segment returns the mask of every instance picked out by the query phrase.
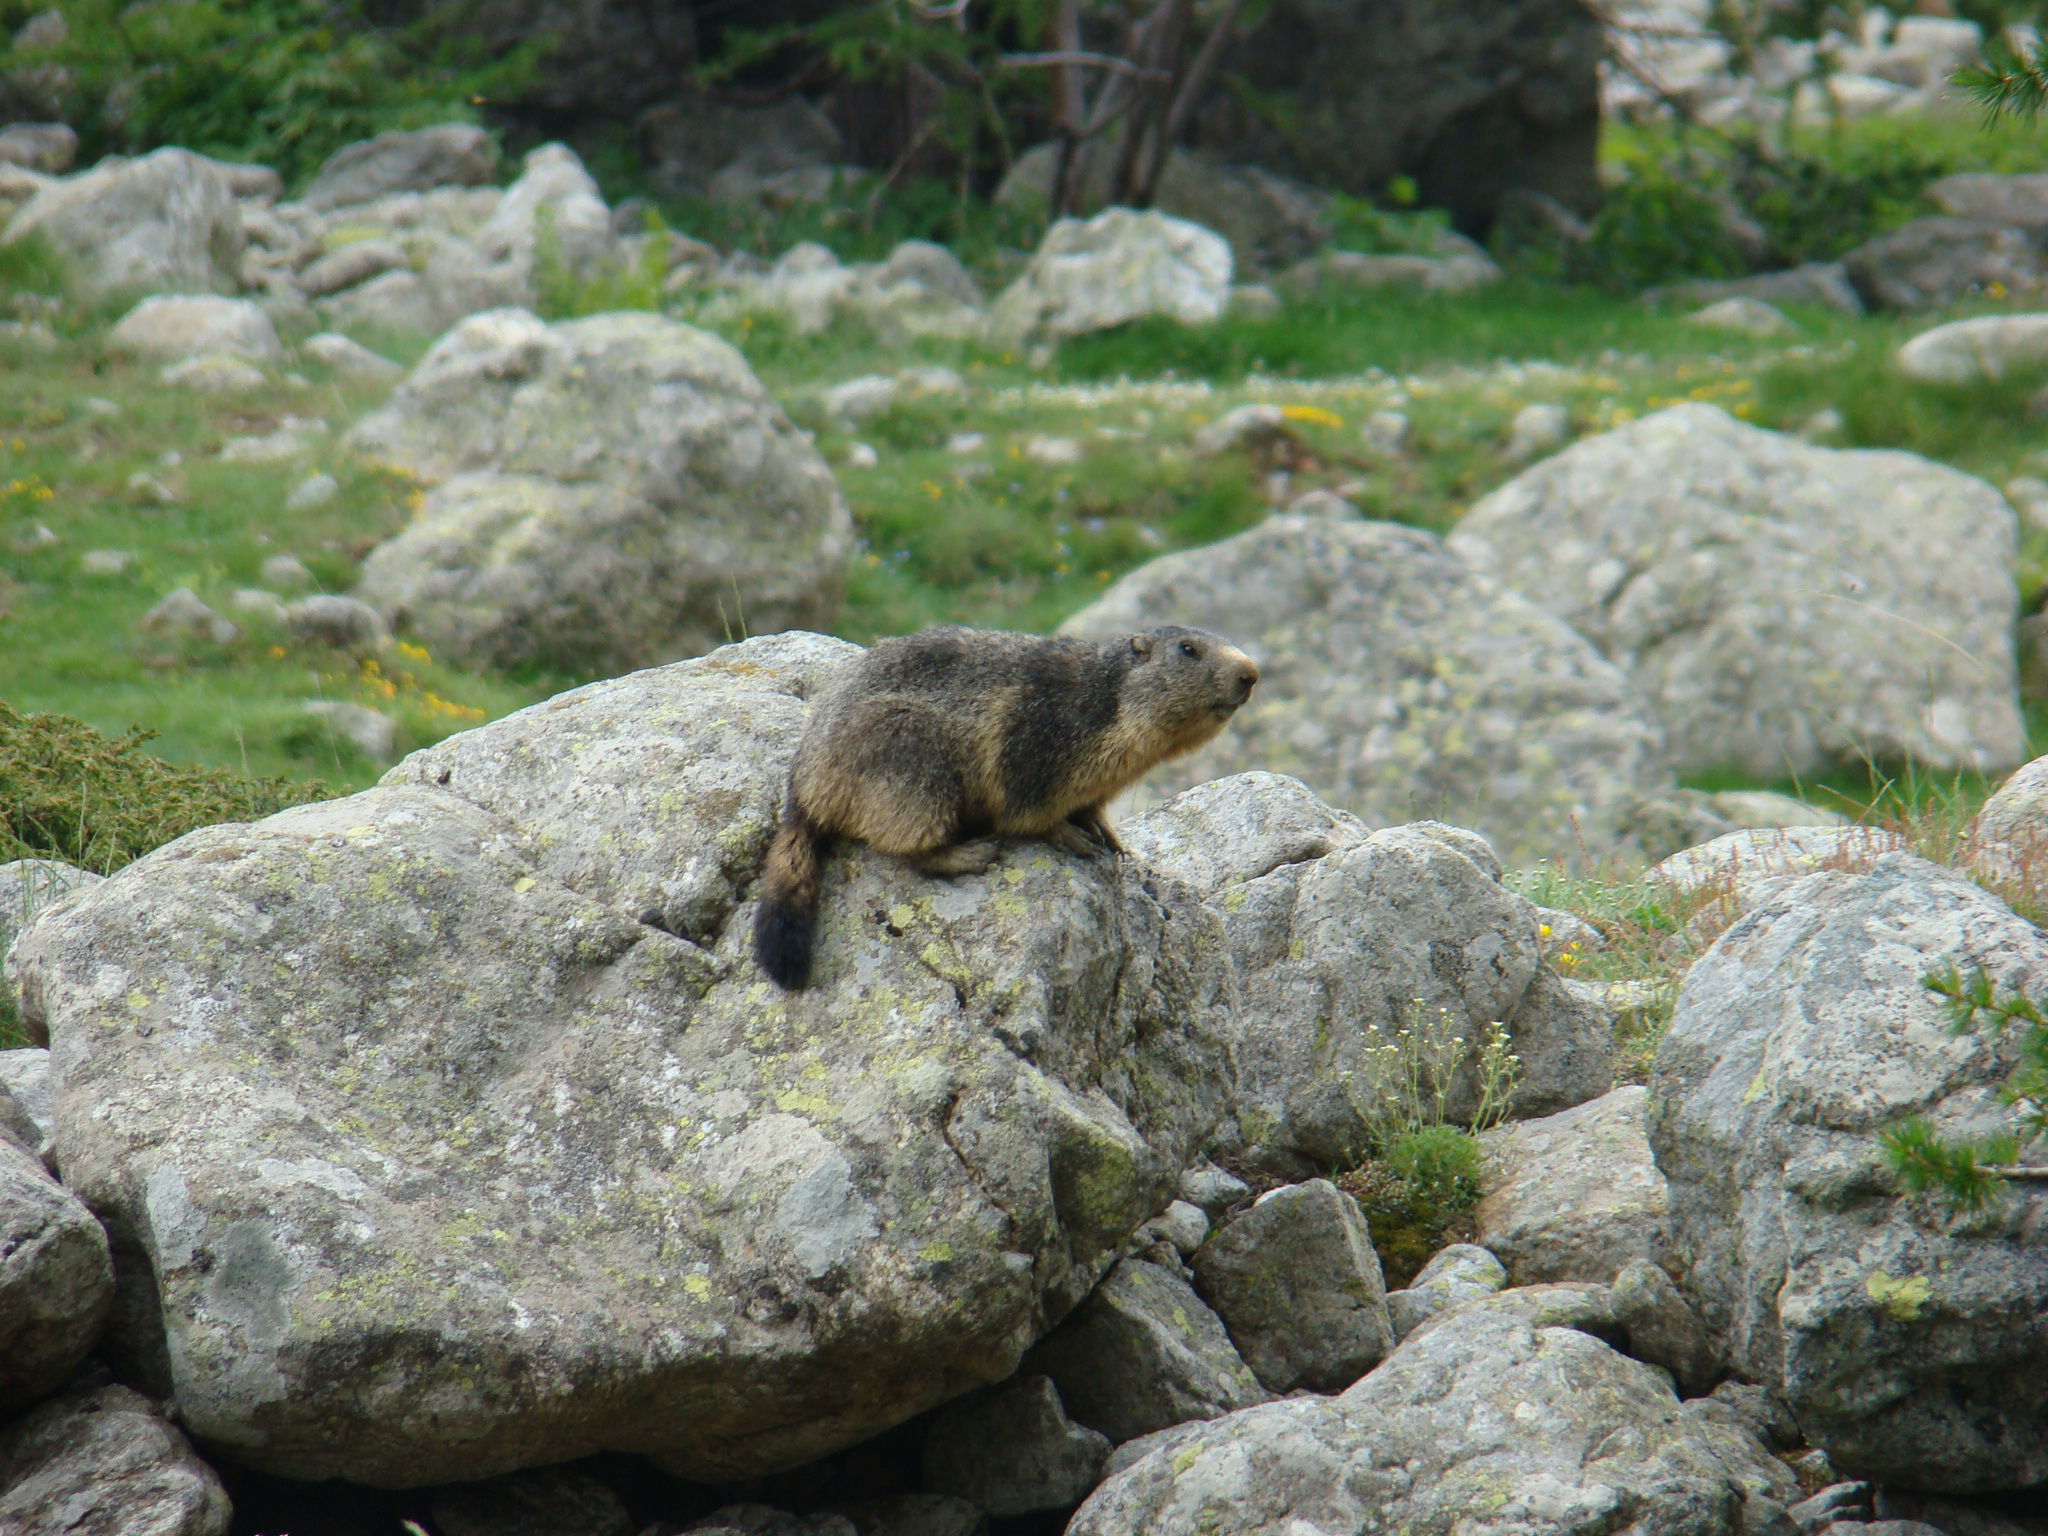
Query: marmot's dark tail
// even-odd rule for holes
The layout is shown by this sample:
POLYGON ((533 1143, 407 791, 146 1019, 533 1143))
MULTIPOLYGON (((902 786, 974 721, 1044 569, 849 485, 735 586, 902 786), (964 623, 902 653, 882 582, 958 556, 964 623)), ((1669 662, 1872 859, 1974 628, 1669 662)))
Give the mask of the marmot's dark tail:
POLYGON ((763 973, 785 989, 796 990, 807 985, 812 957, 816 919, 820 896, 819 863, 821 839, 798 806, 791 804, 767 856, 754 923, 754 956, 763 973))

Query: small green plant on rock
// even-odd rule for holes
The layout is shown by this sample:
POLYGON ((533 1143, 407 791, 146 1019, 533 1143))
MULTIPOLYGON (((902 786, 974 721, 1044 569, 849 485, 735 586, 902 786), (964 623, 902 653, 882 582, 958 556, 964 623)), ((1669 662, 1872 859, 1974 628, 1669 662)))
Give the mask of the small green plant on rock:
POLYGON ((1903 1187, 1913 1194, 1934 1190, 1958 1214, 1986 1211, 1998 1203, 2008 1179, 2048 1175, 2048 1170, 2021 1166, 2018 1160, 2022 1148, 2048 1135, 2048 1014, 2020 988, 2001 995, 1981 965, 1966 978, 1956 966, 1922 976, 1922 986, 1944 999, 1943 1008, 1951 1034, 1962 1035, 1987 1020, 1996 1035, 2019 1025, 2018 1061, 2000 1091, 2001 1101, 2017 1109, 2018 1128, 1971 1142, 1942 1138, 1924 1117, 1915 1116, 1880 1133, 1885 1159, 1903 1187))
POLYGON ((1469 1212, 1480 1196, 1481 1149, 1476 1135, 1502 1121, 1522 1073, 1507 1031, 1500 1022, 1487 1023, 1475 1048, 1448 1007, 1430 1010, 1417 998, 1391 1035, 1377 1024, 1366 1025, 1365 1071, 1346 1076, 1344 1090, 1366 1128, 1371 1156, 1335 1181, 1361 1204, 1390 1286, 1404 1284, 1438 1248, 1467 1234, 1469 1212), (1474 1076, 1475 1107, 1468 1121, 1454 1122, 1447 1113, 1454 1082, 1469 1058, 1474 1076))

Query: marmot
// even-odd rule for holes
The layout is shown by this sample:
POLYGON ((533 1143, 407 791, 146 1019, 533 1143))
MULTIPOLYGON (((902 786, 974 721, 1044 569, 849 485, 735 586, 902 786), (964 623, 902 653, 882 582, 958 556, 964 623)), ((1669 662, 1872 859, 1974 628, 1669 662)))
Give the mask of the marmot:
POLYGON ((1075 852, 1123 851, 1104 815, 1105 804, 1160 762, 1196 749, 1218 735, 1260 678, 1253 660, 1220 636, 1180 626, 1097 642, 945 627, 880 642, 837 674, 816 700, 795 759, 782 823, 768 855, 754 926, 755 956, 762 970, 784 988, 801 988, 808 980, 819 894, 819 858, 830 838, 853 837, 935 876, 979 873, 994 859, 999 836, 1036 836, 1075 852))

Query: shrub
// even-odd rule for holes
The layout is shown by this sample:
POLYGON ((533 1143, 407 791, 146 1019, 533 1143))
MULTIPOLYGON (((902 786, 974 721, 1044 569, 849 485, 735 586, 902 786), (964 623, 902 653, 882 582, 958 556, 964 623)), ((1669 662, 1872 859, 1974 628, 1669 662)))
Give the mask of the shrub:
POLYGON ((227 771, 182 769, 137 750, 157 733, 136 728, 118 737, 105 736, 78 720, 61 715, 23 714, 0 702, 0 863, 25 858, 53 858, 105 874, 198 827, 224 822, 253 820, 294 805, 327 797, 324 784, 244 777, 227 771))

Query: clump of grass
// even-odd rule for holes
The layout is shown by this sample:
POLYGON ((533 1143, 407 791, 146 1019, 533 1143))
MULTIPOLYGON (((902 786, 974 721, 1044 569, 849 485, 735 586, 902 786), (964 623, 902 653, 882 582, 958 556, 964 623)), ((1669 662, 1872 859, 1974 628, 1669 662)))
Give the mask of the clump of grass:
POLYGON ((324 783, 247 777, 226 771, 181 769, 138 750, 156 733, 138 728, 110 738, 70 716, 24 713, 0 703, 0 863, 25 858, 54 858, 105 875, 195 828, 217 823, 253 820, 327 795, 324 783))

